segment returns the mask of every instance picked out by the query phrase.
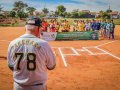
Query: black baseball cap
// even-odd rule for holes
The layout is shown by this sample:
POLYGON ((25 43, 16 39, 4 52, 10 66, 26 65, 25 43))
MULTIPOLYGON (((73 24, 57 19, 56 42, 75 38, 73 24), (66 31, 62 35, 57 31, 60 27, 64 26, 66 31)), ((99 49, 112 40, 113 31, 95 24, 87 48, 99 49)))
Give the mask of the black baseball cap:
POLYGON ((42 21, 41 20, 41 19, 35 16, 31 16, 27 18, 26 25, 30 25, 41 26, 42 21))

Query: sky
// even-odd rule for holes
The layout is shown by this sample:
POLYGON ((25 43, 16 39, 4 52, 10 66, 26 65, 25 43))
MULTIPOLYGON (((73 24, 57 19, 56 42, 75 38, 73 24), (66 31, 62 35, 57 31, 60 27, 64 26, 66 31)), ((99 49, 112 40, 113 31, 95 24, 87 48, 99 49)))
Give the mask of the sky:
POLYGON ((49 9, 49 11, 55 11, 57 6, 59 5, 63 5, 65 6, 67 11, 70 12, 75 9, 84 10, 89 10, 95 12, 97 12, 101 10, 106 11, 109 7, 110 4, 112 10, 115 11, 119 11, 120 13, 120 0, 0 0, 0 4, 3 8, 3 10, 12 10, 14 2, 17 1, 23 1, 23 2, 28 4, 28 6, 34 7, 38 10, 36 11, 40 11, 45 7, 49 9))

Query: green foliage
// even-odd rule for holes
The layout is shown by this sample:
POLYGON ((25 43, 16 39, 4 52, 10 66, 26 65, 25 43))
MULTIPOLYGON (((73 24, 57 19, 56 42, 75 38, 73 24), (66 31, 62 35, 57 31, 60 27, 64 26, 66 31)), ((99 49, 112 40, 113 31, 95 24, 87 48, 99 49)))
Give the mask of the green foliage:
POLYGON ((84 18, 85 16, 86 14, 87 16, 87 13, 81 12, 79 12, 79 18, 84 18))
POLYGON ((47 8, 43 8, 42 11, 45 15, 46 14, 50 12, 49 11, 47 8))
POLYGON ((115 19, 113 20, 115 24, 116 25, 120 25, 120 19, 115 19))
POLYGON ((1 18, 5 18, 5 16, 1 14, 0 15, 1 18))
POLYGON ((77 11, 73 11, 72 13, 71 11, 71 18, 79 18, 79 13, 77 11))
POLYGON ((42 18, 46 16, 46 14, 40 14, 40 16, 38 17, 42 18))
POLYGON ((62 5, 58 5, 60 6, 57 6, 56 14, 60 16, 64 16, 63 17, 65 16, 64 12, 65 14, 66 8, 62 5))
POLYGON ((71 13, 68 12, 66 16, 66 17, 70 18, 71 17, 71 13))
POLYGON ((105 18, 110 19, 110 15, 106 12, 104 12, 102 18, 105 18))
POLYGON ((88 15, 88 13, 80 12, 78 11, 80 10, 73 10, 70 14, 69 12, 69 16, 72 18, 86 18, 84 17, 88 15))
POLYGON ((110 19, 110 17, 109 13, 102 11, 98 12, 100 13, 100 17, 103 19, 110 19))
POLYGON ((18 12, 19 11, 24 11, 25 8, 29 6, 21 1, 16 1, 14 4, 14 10, 18 12))
POLYGON ((14 11, 10 11, 9 16, 13 18, 16 17, 16 12, 14 11))
POLYGON ((108 13, 112 12, 113 11, 109 9, 105 11, 107 12, 108 13))
POLYGON ((14 3, 14 7, 13 10, 16 11, 17 14, 16 14, 20 19, 26 17, 27 15, 25 13, 25 9, 29 6, 21 1, 17 1, 14 3))
POLYGON ((19 11, 17 14, 17 18, 18 16, 21 20, 21 18, 25 18, 28 17, 28 14, 23 11, 19 11))
POLYGON ((36 9, 33 7, 27 7, 27 9, 26 9, 31 16, 36 9))

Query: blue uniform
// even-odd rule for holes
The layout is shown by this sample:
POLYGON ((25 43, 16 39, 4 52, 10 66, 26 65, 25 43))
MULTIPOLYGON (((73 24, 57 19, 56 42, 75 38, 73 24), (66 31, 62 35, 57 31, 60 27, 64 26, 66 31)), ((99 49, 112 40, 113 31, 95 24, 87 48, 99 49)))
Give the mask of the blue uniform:
POLYGON ((96 23, 94 22, 95 23, 91 23, 91 27, 93 31, 96 30, 96 23))
POLYGON ((97 22, 96 25, 96 30, 100 30, 101 26, 101 23, 97 22))

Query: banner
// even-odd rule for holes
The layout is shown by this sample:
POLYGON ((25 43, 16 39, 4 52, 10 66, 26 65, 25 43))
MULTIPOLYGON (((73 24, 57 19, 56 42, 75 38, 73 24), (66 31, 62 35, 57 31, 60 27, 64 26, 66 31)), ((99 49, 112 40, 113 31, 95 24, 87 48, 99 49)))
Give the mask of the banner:
POLYGON ((57 34, 57 32, 42 32, 40 36, 42 40, 43 39, 47 41, 55 41, 57 34))
POLYGON ((85 31, 81 32, 63 32, 57 33, 56 41, 57 40, 98 40, 99 38, 98 31, 85 31))

